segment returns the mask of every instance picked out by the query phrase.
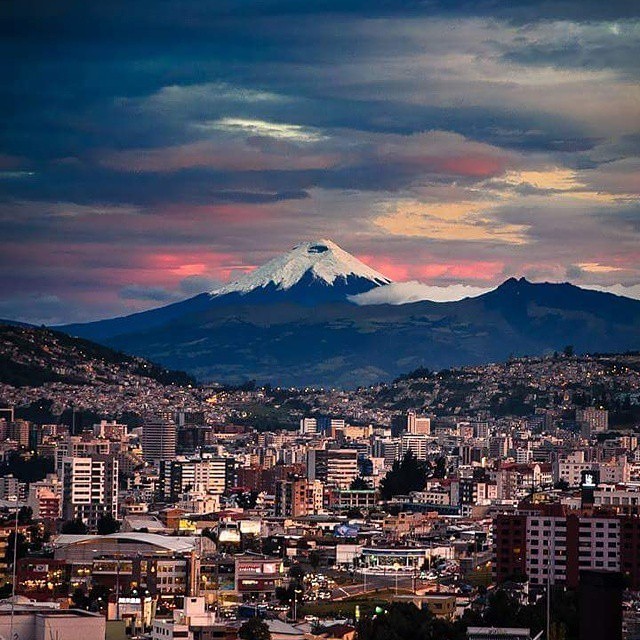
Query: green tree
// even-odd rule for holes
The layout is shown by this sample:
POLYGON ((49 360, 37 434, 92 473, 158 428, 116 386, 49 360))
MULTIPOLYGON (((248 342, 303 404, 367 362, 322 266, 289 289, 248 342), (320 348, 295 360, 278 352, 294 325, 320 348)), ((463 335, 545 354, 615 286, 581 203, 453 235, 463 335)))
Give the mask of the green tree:
POLYGON ((121 526, 119 521, 115 519, 112 515, 107 513, 100 518, 97 523, 97 531, 99 535, 106 535, 118 532, 121 526))
POLYGON ((88 532, 88 528, 84 522, 79 518, 75 518, 77 519, 67 521, 62 525, 61 532, 64 534, 85 534, 88 532))
POLYGON ((426 483, 427 475, 426 464, 422 461, 418 460, 412 450, 409 449, 401 461, 397 460, 394 462, 392 468, 381 481, 380 486, 380 492, 383 499, 389 499, 397 495, 405 495, 412 491, 418 491, 423 489, 426 483))
POLYGON ((376 611, 375 616, 363 618, 358 629, 358 636, 359 640, 426 640, 456 640, 464 637, 460 629, 448 622, 437 618, 427 609, 419 609, 412 603, 390 603, 384 610, 376 611))
POLYGON ((305 573, 304 569, 301 564, 297 563, 292 564, 289 570, 289 577, 297 583, 301 583, 304 578, 305 573))
POLYGON ((433 477, 438 479, 445 478, 447 472, 446 461, 446 457, 442 456, 436 459, 433 471, 433 477))
POLYGON ((271 634, 268 626, 263 620, 258 617, 252 617, 239 628, 238 636, 243 640, 271 640, 271 634))
MULTIPOLYGON (((21 533, 17 533, 17 541, 16 558, 19 560, 27 555, 29 547, 26 541, 25 535, 21 533)), ((15 538, 15 532, 12 531, 9 535, 7 542, 7 545, 5 553, 5 562, 10 565, 12 565, 13 561, 15 538)))
POLYGON ((24 506, 19 509, 18 515, 18 523, 21 525, 31 524, 32 520, 33 513, 31 507, 24 506))
POLYGON ((362 490, 371 489, 371 487, 367 481, 361 476, 357 476, 351 483, 350 488, 352 490, 362 490))
POLYGON ((80 588, 76 588, 73 592, 71 599, 74 604, 75 608, 82 609, 86 609, 90 606, 90 601, 83 590, 80 588))

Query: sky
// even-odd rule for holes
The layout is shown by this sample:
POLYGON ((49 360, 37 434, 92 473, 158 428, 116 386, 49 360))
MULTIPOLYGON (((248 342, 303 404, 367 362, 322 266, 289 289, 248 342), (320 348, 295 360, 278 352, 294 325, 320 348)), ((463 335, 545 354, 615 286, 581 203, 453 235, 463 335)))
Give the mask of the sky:
POLYGON ((0 4, 0 40, 5 67, 0 92, 0 317, 47 324, 99 319, 159 306, 205 291, 250 270, 303 241, 327 237, 393 280, 410 282, 411 293, 453 298, 492 288, 512 275, 536 281, 566 281, 640 298, 640 3, 629 0, 394 1, 388 0, 152 0, 88 2, 22 0, 0 4))

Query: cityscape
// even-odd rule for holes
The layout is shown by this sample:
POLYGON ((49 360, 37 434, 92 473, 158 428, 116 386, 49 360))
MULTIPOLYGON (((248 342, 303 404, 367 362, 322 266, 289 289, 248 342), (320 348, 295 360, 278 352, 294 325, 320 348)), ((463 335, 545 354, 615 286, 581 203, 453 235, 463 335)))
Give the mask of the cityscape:
POLYGON ((504 638, 579 637, 585 609, 598 603, 589 625, 603 638, 623 633, 630 639, 640 632, 640 558, 637 541, 640 536, 640 354, 575 354, 571 345, 543 357, 514 357, 505 362, 435 371, 421 368, 389 382, 354 389, 282 388, 248 382, 243 385, 196 384, 191 378, 48 329, 5 324, 2 328, 1 357, 10 357, 15 369, 3 368, 0 491, 5 519, 0 530, 4 592, 14 609, 14 629, 22 629, 42 618, 64 638, 70 624, 92 637, 184 638, 244 638, 270 632, 272 638, 384 638, 389 624, 422 625, 437 638, 504 638), (38 378, 44 370, 53 380, 38 378))
POLYGON ((0 2, 0 27, 6 72, 0 91, 0 640, 640 640, 640 100, 640 4, 621 0, 441 0, 393 2, 386 0, 138 0, 134 2, 0 2))

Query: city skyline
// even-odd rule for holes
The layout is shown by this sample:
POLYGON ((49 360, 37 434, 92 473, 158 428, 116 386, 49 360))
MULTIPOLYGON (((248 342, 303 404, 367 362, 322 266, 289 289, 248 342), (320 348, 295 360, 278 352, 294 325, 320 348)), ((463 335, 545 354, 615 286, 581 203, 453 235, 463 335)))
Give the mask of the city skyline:
POLYGON ((364 4, 355 1, 306 5, 283 3, 137 3, 135 7, 32 3, 1 9, 0 18, 11 69, 3 91, 1 165, 0 316, 50 324, 105 318, 159 306, 210 289, 264 263, 300 242, 328 237, 392 280, 450 288, 442 296, 493 288, 510 276, 602 287, 619 294, 640 298, 638 203, 638 9, 625 2, 519 2, 503 8, 494 3, 364 4))

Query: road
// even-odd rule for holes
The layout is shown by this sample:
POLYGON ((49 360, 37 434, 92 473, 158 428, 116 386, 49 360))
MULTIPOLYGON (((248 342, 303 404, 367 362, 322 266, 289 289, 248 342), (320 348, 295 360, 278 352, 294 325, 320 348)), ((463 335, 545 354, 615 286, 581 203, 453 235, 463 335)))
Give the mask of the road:
POLYGON ((373 593, 381 589, 395 589, 397 583, 398 590, 405 590, 413 591, 414 587, 418 589, 422 589, 431 585, 435 586, 434 581, 425 581, 402 574, 398 574, 396 582, 396 573, 389 573, 385 575, 366 575, 366 590, 363 576, 358 576, 362 581, 355 584, 339 586, 333 589, 331 595, 333 601, 342 600, 356 596, 373 593))

